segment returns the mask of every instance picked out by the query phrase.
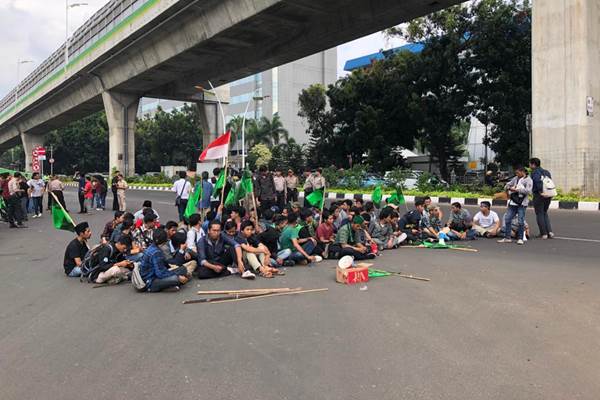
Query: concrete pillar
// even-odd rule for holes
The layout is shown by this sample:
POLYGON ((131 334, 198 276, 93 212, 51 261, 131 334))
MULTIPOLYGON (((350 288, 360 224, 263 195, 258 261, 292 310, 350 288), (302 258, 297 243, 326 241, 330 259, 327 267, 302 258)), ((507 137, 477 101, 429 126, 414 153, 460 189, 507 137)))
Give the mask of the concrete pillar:
POLYGON ((119 93, 110 91, 104 91, 102 96, 109 128, 109 173, 114 167, 126 176, 130 176, 135 174, 135 120, 140 100, 139 96, 119 93))
POLYGON ((43 146, 44 139, 44 135, 40 134, 33 134, 25 132, 21 132, 20 135, 24 150, 25 156, 25 172, 32 172, 32 150, 39 146, 43 146))
POLYGON ((564 191, 577 189, 588 195, 600 195, 600 76, 598 72, 600 63, 600 0, 536 0, 533 7, 532 45, 533 49, 532 65, 533 75, 533 113, 532 154, 542 160, 542 166, 551 171, 556 184, 564 191))
POLYGON ((202 148, 206 147, 210 142, 214 140, 220 135, 224 133, 224 129, 218 103, 214 102, 196 102, 199 111, 200 121, 203 132, 203 139, 202 148))

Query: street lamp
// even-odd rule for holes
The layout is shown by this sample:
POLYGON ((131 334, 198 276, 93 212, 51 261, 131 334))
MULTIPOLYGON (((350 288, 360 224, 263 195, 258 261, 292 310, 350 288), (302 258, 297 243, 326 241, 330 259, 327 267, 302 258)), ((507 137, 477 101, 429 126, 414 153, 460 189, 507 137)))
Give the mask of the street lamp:
POLYGON ((69 0, 65 0, 65 14, 66 20, 65 43, 65 62, 64 69, 66 70, 68 62, 69 55, 68 51, 69 39, 69 9, 72 8, 83 6, 87 6, 89 4, 83 2, 77 3, 73 3, 69 4, 69 0))
POLYGON ((29 63, 33 63, 33 61, 31 60, 18 60, 17 63, 17 83, 15 93, 15 107, 18 100, 18 96, 20 85, 20 65, 29 63))
MULTIPOLYGON (((263 96, 252 96, 247 102, 243 116, 242 125, 242 168, 244 169, 246 168, 245 159, 246 154, 245 145, 245 129, 246 117, 250 103, 255 100, 255 102, 264 100, 265 98, 269 98, 272 96, 267 95, 263 96)), ((251 93, 254 94, 262 88, 257 88, 251 93)), ((257 115, 255 109, 255 118, 257 115)), ((256 105, 255 108, 256 110, 256 105)))

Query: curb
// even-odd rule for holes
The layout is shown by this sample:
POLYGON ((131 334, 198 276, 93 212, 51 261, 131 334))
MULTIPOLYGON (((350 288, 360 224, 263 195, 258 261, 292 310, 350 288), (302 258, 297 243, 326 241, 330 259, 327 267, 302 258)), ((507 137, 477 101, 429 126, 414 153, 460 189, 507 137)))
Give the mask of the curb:
MULTIPOLYGON (((484 201, 489 201, 494 206, 498 206, 503 207, 507 206, 508 201, 502 200, 494 200, 490 198, 460 198, 438 197, 431 196, 432 203, 449 204, 457 202, 463 205, 477 205, 484 201)), ((584 211, 600 211, 600 202, 589 202, 555 201, 551 201, 549 209, 579 210, 584 211)), ((371 201, 371 194, 356 194, 350 193, 328 192, 327 196, 329 200, 360 199, 364 201, 371 201)), ((129 185, 129 190, 164 191, 170 192, 172 188, 166 187, 138 186, 129 185)), ((406 202, 414 202, 415 196, 406 195, 405 198, 406 202)), ((77 183, 68 182, 64 186, 73 187, 78 187, 77 183)), ((382 195, 383 202, 391 195, 382 195)), ((304 197, 304 192, 299 192, 299 197, 304 197)), ((528 208, 534 208, 531 204, 528 208)))

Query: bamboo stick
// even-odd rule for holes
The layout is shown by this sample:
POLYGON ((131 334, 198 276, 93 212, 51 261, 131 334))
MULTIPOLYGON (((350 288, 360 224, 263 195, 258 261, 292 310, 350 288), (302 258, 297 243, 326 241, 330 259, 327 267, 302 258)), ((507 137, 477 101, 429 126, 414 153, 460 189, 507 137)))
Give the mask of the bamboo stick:
POLYGON ((218 290, 198 291, 197 293, 198 295, 225 294, 241 294, 245 293, 268 292, 280 292, 294 290, 300 290, 303 288, 265 288, 263 289, 256 289, 234 290, 218 290))
POLYGON ((208 298, 193 300, 186 300, 181 303, 185 304, 206 303, 219 303, 237 301, 259 298, 279 296, 286 295, 307 293, 325 291, 329 288, 320 288, 322 289, 298 290, 292 290, 285 292, 266 294, 261 293, 249 294, 240 294, 233 297, 208 298))

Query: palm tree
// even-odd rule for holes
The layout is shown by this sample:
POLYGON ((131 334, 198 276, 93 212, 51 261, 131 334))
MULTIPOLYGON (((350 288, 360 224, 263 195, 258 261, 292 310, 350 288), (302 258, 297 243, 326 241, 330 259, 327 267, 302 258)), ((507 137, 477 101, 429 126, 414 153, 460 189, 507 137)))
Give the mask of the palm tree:
POLYGON ((227 123, 226 128, 227 130, 231 131, 231 135, 230 144, 231 148, 235 144, 238 138, 241 138, 242 129, 243 117, 239 116, 235 116, 237 117, 234 117, 227 123))
POLYGON ((251 147, 257 144, 261 143, 271 147, 280 144, 282 141, 286 143, 290 140, 288 131, 284 127, 278 114, 276 112, 271 120, 263 116, 258 122, 254 121, 247 129, 249 146, 251 147))

